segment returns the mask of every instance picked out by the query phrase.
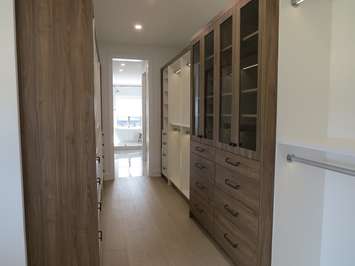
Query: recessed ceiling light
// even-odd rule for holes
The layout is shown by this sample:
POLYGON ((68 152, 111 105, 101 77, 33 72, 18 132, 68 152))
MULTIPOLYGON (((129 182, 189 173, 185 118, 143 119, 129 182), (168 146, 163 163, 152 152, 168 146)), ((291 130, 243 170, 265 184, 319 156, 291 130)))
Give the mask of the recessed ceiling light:
POLYGON ((135 24, 134 26, 135 30, 140 31, 144 28, 143 27, 141 24, 135 24))
POLYGON ((118 71, 122 72, 125 70, 121 69, 118 71))
POLYGON ((121 63, 121 65, 123 68, 126 64, 125 63, 121 63))

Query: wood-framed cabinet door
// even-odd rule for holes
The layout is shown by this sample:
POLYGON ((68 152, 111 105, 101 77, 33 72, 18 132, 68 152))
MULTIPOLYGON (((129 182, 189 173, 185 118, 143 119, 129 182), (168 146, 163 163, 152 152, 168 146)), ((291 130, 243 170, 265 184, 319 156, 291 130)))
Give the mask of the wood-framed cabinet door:
POLYGON ((259 13, 260 0, 250 0, 248 1, 242 1, 236 8, 236 45, 237 49, 236 54, 236 62, 237 70, 235 78, 238 94, 236 99, 238 99, 237 110, 234 112, 238 114, 238 123, 232 139, 237 140, 238 148, 238 154, 253 159, 259 160, 260 144, 260 116, 260 105, 261 101, 260 97, 261 83, 260 75, 261 71, 260 59, 261 41, 259 37, 259 32, 260 24, 259 13))
POLYGON ((202 99, 201 103, 202 111, 202 125, 203 131, 202 137, 200 141, 205 144, 212 145, 214 144, 215 134, 215 81, 215 31, 213 26, 205 31, 202 41, 202 91, 201 95, 202 99))
POLYGON ((236 153, 238 152, 237 146, 239 142, 238 127, 238 98, 239 96, 238 87, 236 83, 236 74, 237 70, 236 61, 236 54, 238 50, 236 46, 236 22, 235 9, 231 9, 224 14, 217 23, 216 30, 216 63, 217 73, 216 84, 217 84, 215 93, 216 97, 216 146, 221 149, 236 153))
POLYGON ((196 40, 192 47, 191 60, 191 120, 191 140, 199 142, 203 136, 202 113, 202 55, 203 57, 202 48, 202 40, 196 40))

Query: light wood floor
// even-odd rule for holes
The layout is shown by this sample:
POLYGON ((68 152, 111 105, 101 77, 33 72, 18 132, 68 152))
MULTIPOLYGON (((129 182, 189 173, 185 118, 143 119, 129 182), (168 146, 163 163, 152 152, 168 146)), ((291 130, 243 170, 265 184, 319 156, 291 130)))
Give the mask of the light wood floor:
POLYGON ((128 179, 119 179, 113 182, 105 183, 104 194, 103 229, 104 229, 103 256, 104 266, 223 266, 232 265, 219 250, 189 216, 188 205, 184 199, 170 186, 161 178, 136 177, 128 179))

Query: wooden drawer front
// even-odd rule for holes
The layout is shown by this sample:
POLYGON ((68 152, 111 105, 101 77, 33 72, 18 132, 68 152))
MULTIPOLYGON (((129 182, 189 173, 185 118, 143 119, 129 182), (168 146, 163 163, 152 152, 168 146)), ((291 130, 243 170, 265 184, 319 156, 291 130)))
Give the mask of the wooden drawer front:
POLYGON ((191 152, 192 152, 207 159, 214 161, 215 157, 215 148, 211 146, 210 146, 195 142, 192 141, 191 144, 191 152))
POLYGON ((253 212, 242 203, 230 197, 225 193, 218 189, 214 189, 214 206, 216 211, 217 211, 232 223, 240 229, 244 236, 248 238, 252 243, 257 244, 258 230, 258 217, 255 216, 253 212))
POLYGON ((216 175, 215 182, 217 187, 231 197, 241 202, 242 205, 243 203, 247 209, 248 207, 253 214, 257 216, 259 212, 259 181, 249 177, 246 177, 236 172, 231 171, 223 167, 216 165, 216 175))
POLYGON ((215 174, 215 163, 212 161, 207 160, 203 158, 192 153, 191 154, 191 166, 190 164, 191 170, 191 175, 192 175, 200 177, 207 179, 211 182, 215 181, 214 180, 215 174))
POLYGON ((212 215, 210 207, 208 203, 204 202, 204 200, 200 198, 196 192, 192 190, 191 193, 192 191, 190 198, 190 208, 192 213, 197 220, 207 231, 212 232, 212 215))
POLYGON ((209 202, 212 198, 213 195, 211 189, 212 187, 208 179, 194 175, 192 175, 190 181, 190 187, 193 191, 193 193, 198 193, 198 194, 204 201, 209 202))
POLYGON ((215 239, 230 256, 235 263, 239 266, 256 266, 257 262, 257 257, 256 246, 241 234, 240 230, 227 220, 220 215, 216 214, 214 222, 214 231, 215 239))
POLYGON ((259 179, 259 162, 253 160, 247 159, 237 155, 227 152, 221 150, 217 150, 216 153, 216 162, 220 165, 233 171, 237 171, 245 176, 251 177, 257 179, 259 179))

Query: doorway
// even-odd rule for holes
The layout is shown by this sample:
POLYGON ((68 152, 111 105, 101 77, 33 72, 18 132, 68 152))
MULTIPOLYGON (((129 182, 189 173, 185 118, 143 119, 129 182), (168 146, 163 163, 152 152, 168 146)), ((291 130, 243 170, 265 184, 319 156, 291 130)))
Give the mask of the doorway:
POLYGON ((146 116, 145 113, 145 92, 146 86, 144 86, 146 77, 147 65, 147 61, 136 59, 112 58, 113 94, 113 116, 114 146, 115 178, 126 178, 143 176, 145 172, 145 135, 146 116))

